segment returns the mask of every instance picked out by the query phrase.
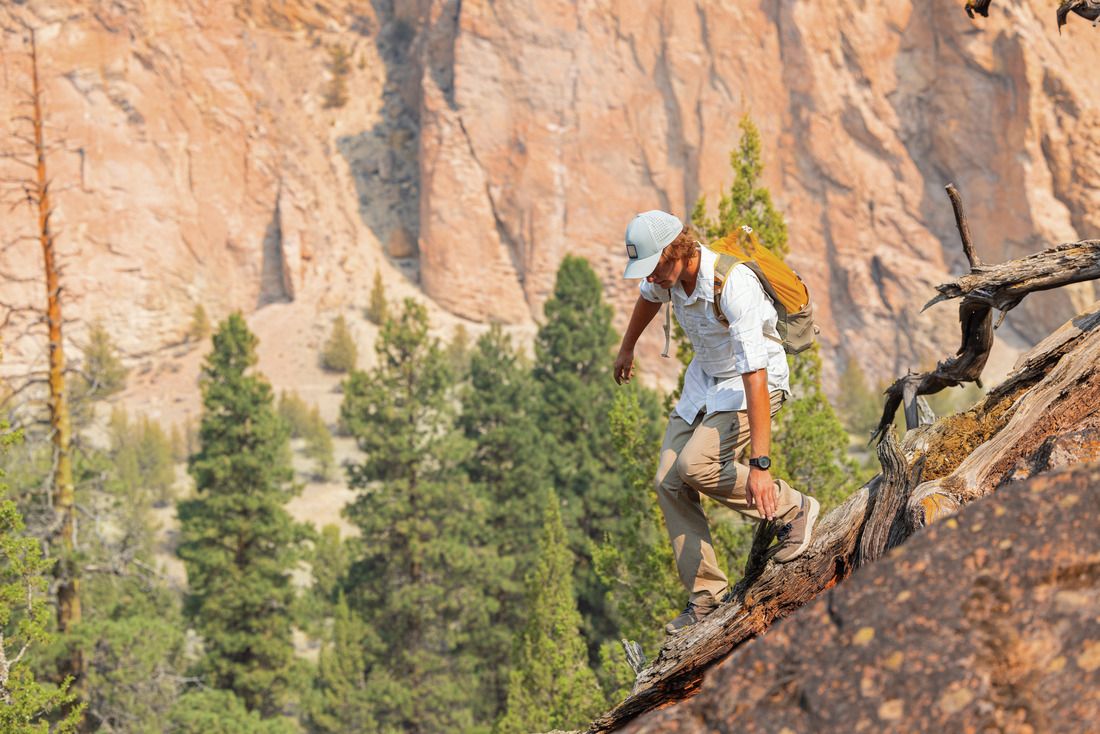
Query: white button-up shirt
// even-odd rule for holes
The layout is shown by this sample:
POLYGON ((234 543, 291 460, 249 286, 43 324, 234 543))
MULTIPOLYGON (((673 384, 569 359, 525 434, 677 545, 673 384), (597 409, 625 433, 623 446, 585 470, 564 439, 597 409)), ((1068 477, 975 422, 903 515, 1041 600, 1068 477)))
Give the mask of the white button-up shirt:
POLYGON ((710 413, 748 409, 742 374, 767 368, 769 392, 780 390, 790 394, 788 363, 776 327, 777 313, 752 270, 740 263, 731 270, 723 285, 720 305, 729 323, 728 329, 718 320, 713 307, 714 270, 718 255, 705 247, 701 249, 701 260, 695 288, 689 297, 678 280, 670 291, 643 280, 640 286, 641 296, 650 302, 665 303, 671 299, 677 320, 692 343, 695 354, 687 369, 682 393, 674 411, 688 423, 693 422, 700 411, 710 413))

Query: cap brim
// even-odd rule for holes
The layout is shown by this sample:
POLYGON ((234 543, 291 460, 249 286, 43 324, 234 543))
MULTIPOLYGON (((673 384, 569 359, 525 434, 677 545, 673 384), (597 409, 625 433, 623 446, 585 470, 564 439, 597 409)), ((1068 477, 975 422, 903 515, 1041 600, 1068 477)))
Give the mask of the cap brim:
POLYGON ((661 257, 661 251, 646 258, 629 262, 624 272, 623 278, 644 278, 651 274, 656 267, 661 257))

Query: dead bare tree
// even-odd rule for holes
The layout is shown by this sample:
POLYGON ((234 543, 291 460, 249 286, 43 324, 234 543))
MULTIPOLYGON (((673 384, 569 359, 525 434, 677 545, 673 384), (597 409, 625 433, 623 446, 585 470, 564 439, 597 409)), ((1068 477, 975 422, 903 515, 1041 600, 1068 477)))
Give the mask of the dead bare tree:
MULTIPOLYGON (((1071 321, 1022 357, 1012 374, 969 411, 911 430, 899 444, 889 424, 880 427, 879 456, 883 471, 820 521, 808 551, 796 561, 782 565, 767 560, 764 541, 756 544, 742 579, 734 586, 728 603, 698 625, 667 641, 654 661, 639 671, 631 696, 591 724, 589 732, 611 731, 643 712, 692 696, 711 665, 852 573, 904 541, 923 526, 946 517, 969 502, 991 492, 1006 481, 1063 464, 1095 459, 1100 450, 1095 441, 1074 439, 1083 429, 1100 429, 1100 308, 1071 321)), ((969 275, 938 287, 939 300, 961 297, 965 308, 959 308, 964 341, 958 353, 929 373, 900 379, 889 397, 896 409, 905 393, 906 379, 916 393, 960 378, 977 379, 974 365, 983 364, 991 341, 990 308, 1009 309, 1030 292, 1100 277, 1100 240, 1063 244, 1026 258, 992 266, 983 265, 974 254, 957 193, 951 194, 961 235, 972 269, 969 275)))
MULTIPOLYGON (((81 621, 81 573, 76 558, 76 510, 72 460, 72 429, 66 386, 66 363, 63 332, 62 291, 55 233, 51 225, 54 212, 53 189, 47 166, 48 149, 45 137, 45 121, 36 32, 32 26, 17 18, 28 47, 30 81, 29 100, 31 113, 14 119, 30 126, 31 136, 15 135, 16 139, 28 144, 31 156, 8 155, 8 159, 30 171, 21 181, 24 202, 30 207, 36 217, 35 238, 41 248, 46 295, 44 315, 48 353, 48 369, 45 375, 50 440, 53 450, 50 490, 54 518, 44 537, 51 553, 58 559, 54 567, 58 625, 61 632, 68 632, 81 621)), ((84 667, 82 655, 75 647, 62 664, 62 674, 74 676, 79 686, 84 667)))

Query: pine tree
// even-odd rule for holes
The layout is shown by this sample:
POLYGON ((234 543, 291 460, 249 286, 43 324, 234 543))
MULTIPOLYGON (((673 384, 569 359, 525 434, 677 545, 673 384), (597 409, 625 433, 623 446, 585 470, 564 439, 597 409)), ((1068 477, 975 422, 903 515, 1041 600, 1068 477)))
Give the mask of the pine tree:
POLYGON ((176 734, 299 734, 299 730, 289 719, 263 719, 256 711, 250 711, 232 691, 208 688, 190 691, 181 696, 168 715, 164 730, 176 734))
POLYGON ((507 710, 495 730, 500 734, 517 734, 554 729, 573 730, 590 720, 605 704, 595 675, 588 664, 586 646, 579 629, 581 622, 572 589, 572 563, 556 495, 548 490, 542 531, 538 543, 538 564, 527 580, 527 623, 518 640, 516 665, 510 675, 507 710))
POLYGON ((777 448, 773 452, 775 464, 772 474, 787 479, 797 490, 813 493, 821 503, 824 512, 840 504, 858 483, 859 468, 848 456, 848 436, 821 388, 821 362, 819 347, 816 343, 812 348, 788 359, 791 369, 790 381, 793 397, 775 418, 774 427, 777 448))
POLYGON ((321 651, 314 685, 307 700, 306 717, 310 730, 319 734, 342 734, 346 732, 365 732, 378 730, 373 714, 374 709, 373 692, 368 686, 365 659, 369 648, 377 645, 377 641, 371 641, 370 631, 350 608, 341 591, 335 604, 331 638, 321 651))
POLYGON ((203 673, 212 686, 233 690, 249 709, 270 717, 276 715, 286 699, 293 654, 290 610, 294 595, 290 574, 298 560, 305 531, 291 520, 283 505, 295 493, 285 425, 273 411, 271 388, 261 376, 254 374, 256 339, 237 312, 220 325, 202 372, 203 413, 197 453, 191 458, 189 469, 196 483, 197 498, 180 503, 181 542, 178 552, 186 564, 190 589, 185 611, 204 641, 203 673))
MULTIPOLYGON (((661 439, 656 394, 632 383, 617 393, 609 417, 610 431, 620 459, 620 471, 631 488, 622 494, 616 508, 621 518, 620 531, 605 541, 594 554, 595 569, 608 588, 608 599, 618 626, 619 636, 635 641, 651 653, 658 650, 663 640, 663 624, 676 614, 683 601, 683 588, 676 573, 674 559, 653 485, 661 439)), ((608 654, 604 655, 601 677, 613 700, 619 700, 628 693, 634 678, 617 643, 613 642, 608 654)))
POLYGON ((591 642, 610 635, 615 631, 607 610, 604 589, 590 565, 591 544, 601 542, 606 534, 617 535, 617 503, 628 487, 620 473, 607 422, 615 387, 608 374, 617 337, 611 325, 612 309, 603 299, 599 279, 585 259, 566 255, 558 271, 553 295, 544 306, 546 321, 537 334, 535 376, 541 391, 539 423, 550 458, 550 477, 562 500, 566 527, 577 562, 577 584, 580 609, 586 621, 586 633, 591 642))
POLYGON ((326 481, 331 477, 334 463, 334 448, 332 436, 320 415, 319 409, 315 406, 309 411, 308 418, 307 431, 305 435, 305 455, 314 462, 313 477, 319 480, 326 481))
MULTIPOLYGON (((34 657, 50 643, 50 611, 47 603, 48 575, 54 560, 43 558, 39 541, 26 535, 23 518, 14 502, 7 498, 7 487, 0 483, 0 633, 0 651, 4 664, 0 669, 0 731, 12 734, 39 734, 43 732, 66 734, 76 731, 83 708, 70 688, 71 680, 66 680, 58 687, 38 682, 33 671, 34 657), (50 720, 63 710, 65 715, 51 727, 50 720)), ((20 437, 8 430, 7 424, 0 424, 0 451, 4 451, 20 437)))
POLYGON ((487 625, 495 603, 486 591, 496 571, 496 557, 485 541, 485 507, 462 472, 471 447, 456 429, 454 387, 447 360, 437 340, 429 337, 426 308, 408 298, 401 313, 385 322, 376 346, 378 366, 369 373, 355 370, 345 381, 341 418, 362 451, 362 461, 349 467, 350 485, 359 492, 344 513, 359 528, 347 585, 350 606, 379 637, 378 650, 368 659, 367 682, 376 703, 374 716, 381 731, 430 732, 470 729, 479 692, 478 663, 470 636, 487 625))
POLYGON ((348 372, 355 368, 357 360, 357 348, 344 318, 342 314, 334 319, 332 332, 322 351, 321 358, 322 365, 325 369, 335 372, 348 372))
POLYGON ((380 326, 385 322, 388 317, 388 307, 382 275, 380 270, 376 270, 374 277, 368 305, 366 312, 366 317, 370 322, 380 326))
POLYGON ((469 382, 462 391, 462 411, 458 424, 474 448, 465 463, 466 474, 487 501, 486 524, 501 567, 487 591, 497 604, 489 625, 477 634, 478 657, 481 662, 480 680, 486 691, 477 714, 477 720, 496 720, 505 703, 513 632, 523 626, 523 577, 533 568, 537 552, 531 541, 541 525, 540 491, 550 486, 548 458, 543 432, 536 419, 538 394, 529 368, 501 327, 496 324, 478 340, 469 359, 469 382))
POLYGON ((710 239, 722 237, 745 225, 750 226, 757 234, 761 243, 783 258, 788 253, 787 226, 781 214, 773 207, 769 190, 759 183, 764 169, 762 160, 760 134, 750 117, 747 113, 742 118, 739 124, 742 134, 738 148, 730 153, 730 161, 734 174, 734 180, 728 192, 724 193, 720 199, 717 221, 707 218, 705 198, 700 198, 691 216, 693 223, 710 239))
POLYGON ((195 306, 192 315, 192 319, 188 328, 187 337, 188 341, 200 342, 210 337, 211 333, 211 325, 205 309, 201 303, 195 306))

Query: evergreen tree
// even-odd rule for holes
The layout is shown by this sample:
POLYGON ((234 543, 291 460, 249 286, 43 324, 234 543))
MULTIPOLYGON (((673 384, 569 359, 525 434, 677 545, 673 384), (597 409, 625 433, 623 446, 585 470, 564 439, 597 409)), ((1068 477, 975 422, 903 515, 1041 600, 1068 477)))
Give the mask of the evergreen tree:
POLYGON ((335 603, 331 640, 321 649, 316 677, 306 705, 306 719, 311 732, 319 734, 342 734, 346 732, 378 731, 374 716, 373 693, 368 686, 364 658, 368 649, 377 646, 377 640, 371 640, 370 632, 356 614, 350 610, 342 592, 335 603))
MULTIPOLYGON (((631 490, 622 494, 616 508, 621 518, 619 533, 607 538, 594 554, 595 569, 608 588, 608 598, 621 636, 635 641, 651 653, 658 650, 663 640, 663 625, 678 612, 683 600, 683 588, 676 573, 674 561, 654 487, 661 438, 656 394, 633 383, 619 390, 609 416, 610 431, 620 459, 620 470, 631 490)), ((611 693, 610 700, 619 700, 629 692, 634 677, 617 642, 612 642, 601 667, 601 679, 611 693)))
POLYGON ((401 314, 384 322, 377 345, 377 367, 370 372, 355 371, 345 380, 342 419, 363 453, 361 463, 349 465, 349 481, 359 494, 344 512, 359 529, 348 582, 349 604, 379 637, 378 649, 367 659, 366 680, 375 704, 374 717, 382 731, 431 732, 470 729, 480 690, 473 634, 487 627, 495 602, 486 591, 496 572, 496 554, 485 543, 485 506, 461 471, 471 448, 455 427, 455 394, 447 359, 436 340, 429 337, 426 308, 407 298, 401 314))
POLYGON ((115 346, 101 321, 97 321, 92 324, 88 337, 88 343, 84 351, 84 358, 79 371, 73 380, 71 386, 73 418, 77 427, 83 427, 91 420, 93 404, 118 394, 125 388, 128 371, 122 364, 115 346))
POLYGON ((314 462, 313 478, 325 481, 331 478, 334 461, 334 449, 332 436, 320 415, 319 409, 315 405, 309 412, 307 430, 305 437, 305 455, 314 462))
POLYGON ((190 589, 185 611, 205 643, 202 671, 212 686, 233 690, 248 708, 266 717, 277 715, 286 699, 293 653, 290 610, 294 595, 290 574, 301 555, 300 547, 307 534, 290 518, 283 505, 297 490, 289 461, 286 426, 273 411, 271 388, 261 376, 254 374, 256 339, 237 312, 222 323, 213 340, 215 346, 205 361, 201 381, 204 410, 200 427, 199 450, 191 459, 189 469, 196 482, 197 497, 179 504, 181 542, 178 552, 186 564, 190 589))
POLYGON ((750 226, 756 233, 761 243, 783 258, 788 252, 786 221, 773 206, 769 190, 759 183, 764 169, 761 154, 761 145, 759 131, 747 113, 742 118, 739 125, 742 132, 738 148, 730 153, 730 162, 735 176, 729 190, 720 197, 717 221, 706 216, 706 199, 701 197, 691 215, 692 222, 707 237, 711 239, 722 237, 745 225, 750 226))
POLYGON ((163 730, 169 734, 299 734, 299 729, 288 719, 264 719, 256 711, 250 711, 232 691, 206 688, 190 691, 181 696, 171 710, 163 730))
POLYGON ((544 306, 546 321, 537 334, 535 376, 540 386, 541 405, 538 423, 550 457, 550 477, 563 502, 563 512, 571 546, 576 557, 579 605, 586 622, 586 634, 591 642, 611 635, 614 630, 606 606, 605 591, 591 567, 591 544, 601 542, 606 534, 618 535, 616 506, 624 493, 630 491, 620 472, 607 421, 613 400, 615 386, 608 374, 617 337, 611 325, 612 309, 603 299, 599 279, 585 259, 566 255, 558 271, 553 295, 544 306))
POLYGON ((212 328, 205 309, 201 303, 195 306, 192 315, 192 319, 187 331, 187 340, 190 341, 200 342, 210 337, 212 328))
POLYGON ((347 372, 355 368, 357 360, 357 348, 344 318, 342 314, 334 319, 332 332, 323 349, 321 357, 322 365, 325 369, 335 372, 347 372))
POLYGON ((366 312, 366 317, 370 322, 380 326, 385 322, 388 317, 388 307, 382 275, 380 270, 376 270, 366 312))
POLYGON ((595 675, 588 664, 585 643, 579 629, 581 622, 572 589, 572 564, 556 495, 548 490, 542 531, 538 544, 538 564, 528 578, 527 622, 518 640, 516 665, 510 676, 507 711, 498 723, 498 734, 517 734, 554 729, 572 730, 589 721, 605 704, 595 675))
POLYGON ((859 483, 859 468, 848 456, 848 436, 821 388, 821 362, 818 344, 798 355, 790 356, 792 399, 784 406, 774 421, 775 443, 773 475, 787 479, 798 490, 814 494, 821 501, 823 513, 840 504, 859 483))
POLYGON ((490 580, 492 587, 486 590, 497 604, 489 625, 478 634, 478 657, 482 666, 481 681, 486 690, 477 713, 477 720, 495 720, 505 704, 513 631, 522 627, 525 612, 523 608, 523 578, 533 567, 537 552, 531 541, 541 526, 539 500, 541 490, 550 486, 548 458, 543 432, 536 420, 538 394, 529 368, 500 326, 495 324, 477 341, 469 360, 469 382, 462 391, 462 412, 458 424, 474 449, 465 463, 466 474, 485 497, 487 532, 497 550, 501 570, 490 580))
MULTIPOLYGON (((39 541, 26 535, 23 518, 15 503, 6 497, 8 488, 0 483, 0 634, 0 648, 5 664, 0 670, 0 731, 12 734, 43 734, 47 732, 66 734, 76 731, 83 707, 70 690, 70 680, 65 680, 60 687, 38 682, 32 669, 34 657, 50 643, 50 611, 46 600, 49 570, 55 561, 42 558, 39 541), (63 712, 60 720, 51 726, 51 720, 63 712)), ((0 452, 4 452, 19 436, 7 430, 7 424, 0 424, 0 452)))

